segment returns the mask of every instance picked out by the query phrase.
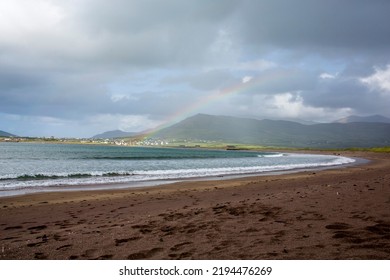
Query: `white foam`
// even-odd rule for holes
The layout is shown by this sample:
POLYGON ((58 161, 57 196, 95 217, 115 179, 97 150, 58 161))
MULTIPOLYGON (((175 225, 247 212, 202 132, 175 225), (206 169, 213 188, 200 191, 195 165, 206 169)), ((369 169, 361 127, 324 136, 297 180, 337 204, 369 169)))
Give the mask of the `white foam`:
MULTIPOLYGON (((324 156, 324 158, 332 158, 329 161, 313 163, 304 163, 268 165, 261 165, 241 167, 198 168, 159 170, 143 170, 133 171, 133 174, 129 175, 129 172, 122 172, 114 171, 119 176, 102 176, 110 172, 90 172, 93 177, 81 178, 68 178, 33 180, 20 181, 14 180, 7 180, 0 182, 0 190, 12 190, 32 188, 42 187, 63 186, 91 185, 102 184, 141 182, 157 180, 166 180, 183 179, 201 177, 212 177, 224 175, 238 175, 280 171, 309 168, 316 168, 341 165, 355 162, 353 158, 330 156, 324 156)), ((44 174, 50 176, 59 175, 66 176, 72 174, 61 173, 56 174, 44 174)))
POLYGON ((288 154, 276 153, 274 154, 270 154, 258 155, 258 157, 272 158, 277 157, 282 157, 287 155, 288 154))

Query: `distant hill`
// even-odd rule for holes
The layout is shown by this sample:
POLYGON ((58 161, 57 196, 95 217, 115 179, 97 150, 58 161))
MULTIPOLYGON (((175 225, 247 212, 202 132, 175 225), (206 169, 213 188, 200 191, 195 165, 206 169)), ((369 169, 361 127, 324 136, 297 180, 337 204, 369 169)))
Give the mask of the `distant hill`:
POLYGON ((0 137, 17 137, 17 136, 7 132, 0 130, 0 137))
POLYGON ((299 124, 308 125, 319 124, 321 123, 317 122, 305 120, 293 118, 288 118, 290 119, 284 119, 284 120, 292 122, 301 123, 299 124))
MULTIPOLYGON (((271 120, 282 120, 287 121, 294 122, 306 125, 318 124, 322 122, 317 122, 309 120, 306 120, 298 118, 282 118, 284 119, 278 118, 268 118, 271 120)), ((250 115, 247 116, 243 115, 244 116, 239 116, 239 118, 254 119, 260 120, 265 118, 258 117, 254 117, 250 115)))
POLYGON ((131 137, 137 135, 138 133, 131 132, 127 132, 120 130, 112 130, 114 131, 109 131, 99 134, 96 135, 90 138, 97 139, 108 139, 126 137, 131 137))
POLYGON ((154 134, 154 137, 158 137, 162 139, 191 140, 199 140, 216 141, 230 143, 255 144, 269 146, 324 148, 369 147, 390 145, 390 124, 384 123, 333 123, 304 125, 299 123, 288 121, 261 120, 223 116, 215 116, 202 114, 198 114, 167 128, 161 130, 154 134))
POLYGON ((373 123, 371 122, 384 123, 390 123, 390 118, 385 117, 381 115, 377 115, 365 116, 366 117, 352 115, 335 121, 337 123, 343 123, 362 122, 368 122, 373 123))

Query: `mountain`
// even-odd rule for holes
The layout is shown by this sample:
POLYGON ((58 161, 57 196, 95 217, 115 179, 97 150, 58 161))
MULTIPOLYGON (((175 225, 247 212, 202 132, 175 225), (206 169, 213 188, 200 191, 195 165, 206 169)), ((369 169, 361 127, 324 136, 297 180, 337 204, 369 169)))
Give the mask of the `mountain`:
POLYGON ((300 119, 296 118, 287 118, 289 119, 284 119, 282 120, 293 122, 299 123, 304 125, 308 125, 319 124, 319 122, 317 122, 305 120, 300 119))
POLYGON ((361 122, 365 122, 374 123, 372 122, 381 123, 390 123, 390 118, 385 117, 381 115, 377 115, 365 116, 366 117, 352 115, 335 121, 337 123, 344 123, 361 122))
POLYGON ((137 135, 138 133, 131 132, 127 132, 120 130, 112 130, 114 131, 109 131, 99 134, 96 135, 90 138, 97 139, 108 139, 124 137, 131 137, 137 135))
POLYGON ((4 131, 1 131, 0 129, 0 137, 17 137, 17 136, 4 131))
MULTIPOLYGON (((276 118, 268 118, 271 120, 282 120, 294 122, 307 125, 318 124, 321 122, 309 121, 311 120, 305 120, 298 118, 282 118, 284 119, 276 118)), ((258 117, 254 117, 253 115, 240 115, 242 116, 237 116, 241 118, 251 119, 255 119, 260 120, 265 118, 258 117)))
POLYGON ((154 134, 158 138, 169 140, 169 139, 184 140, 198 140, 215 141, 229 143, 254 144, 268 146, 299 147, 322 148, 370 147, 390 145, 390 124, 384 123, 331 123, 306 125, 289 121, 261 120, 223 116, 215 116, 202 114, 198 114, 167 128, 161 130, 154 134))

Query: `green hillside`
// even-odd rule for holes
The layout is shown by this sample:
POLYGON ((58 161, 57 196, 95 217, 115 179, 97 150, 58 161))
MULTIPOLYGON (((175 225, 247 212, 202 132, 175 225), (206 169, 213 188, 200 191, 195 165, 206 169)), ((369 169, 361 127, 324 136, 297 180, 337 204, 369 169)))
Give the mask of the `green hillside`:
POLYGON ((155 134, 155 136, 163 139, 216 141, 230 143, 254 144, 258 145, 271 146, 321 148, 373 147, 390 145, 390 124, 386 123, 333 123, 306 125, 289 121, 261 120, 222 116, 215 116, 200 114, 186 119, 170 127, 163 129, 155 134))
POLYGON ((10 133, 0 130, 0 137, 15 137, 17 136, 10 133))
POLYGON ((118 138, 123 137, 121 138, 127 137, 131 137, 137 134, 138 133, 131 132, 127 132, 120 130, 112 130, 114 131, 109 131, 99 134, 95 135, 92 137, 90 138, 97 139, 109 139, 118 138))

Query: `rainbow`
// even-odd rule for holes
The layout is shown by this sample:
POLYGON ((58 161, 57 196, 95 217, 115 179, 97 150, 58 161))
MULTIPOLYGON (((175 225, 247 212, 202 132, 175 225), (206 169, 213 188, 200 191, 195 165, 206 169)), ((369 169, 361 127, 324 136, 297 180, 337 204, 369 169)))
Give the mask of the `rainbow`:
POLYGON ((196 102, 192 103, 171 115, 169 116, 156 128, 146 131, 145 130, 144 139, 151 138, 159 131, 197 113, 203 108, 206 107, 215 102, 229 97, 235 95, 244 93, 250 90, 254 90, 266 82, 268 83, 280 80, 281 77, 289 74, 284 71, 280 72, 276 70, 275 72, 255 78, 245 79, 239 84, 234 85, 220 90, 216 90, 212 92, 208 95, 202 98, 196 102))

